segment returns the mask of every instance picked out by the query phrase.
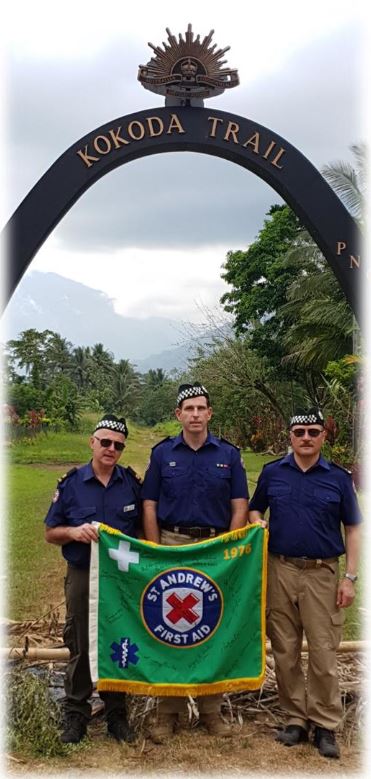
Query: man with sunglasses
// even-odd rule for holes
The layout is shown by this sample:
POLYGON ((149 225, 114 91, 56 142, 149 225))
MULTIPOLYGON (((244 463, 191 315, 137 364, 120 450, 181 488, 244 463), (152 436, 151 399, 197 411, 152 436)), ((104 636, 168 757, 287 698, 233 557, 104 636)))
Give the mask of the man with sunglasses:
POLYGON ((322 412, 316 408, 297 411, 290 420, 290 441, 292 453, 264 466, 250 505, 250 522, 260 522, 265 525, 264 514, 269 507, 269 546, 267 608, 267 632, 272 644, 280 703, 288 716, 288 724, 277 736, 277 740, 289 747, 308 740, 310 724, 314 724, 314 742, 322 756, 339 759, 340 754, 334 733, 342 718, 342 708, 337 673, 336 651, 340 643, 344 611, 354 601, 360 541, 360 513, 350 473, 343 468, 322 458, 321 451, 326 435, 322 412), (301 651, 303 632, 308 642, 308 670, 306 684, 301 663, 301 651), (339 579, 338 557, 346 553, 344 575, 339 579), (344 542, 340 527, 344 528, 344 542))
MULTIPOLYGON (((64 729, 61 737, 62 743, 77 743, 85 736, 91 713, 89 700, 93 689, 90 674, 88 651, 88 617, 90 545, 98 540, 97 531, 91 522, 96 521, 104 523, 130 536, 136 537, 140 515, 140 479, 131 468, 117 465, 129 433, 124 419, 106 413, 95 427, 90 443, 92 458, 88 464, 71 470, 60 480, 45 521, 46 527, 46 541, 61 546, 63 556, 67 562, 67 574, 65 578, 66 618, 64 641, 70 652, 70 660, 67 666, 65 677, 64 729)), ((133 737, 127 722, 124 694, 104 692, 99 694, 104 702, 108 733, 119 741, 130 741, 133 737)))

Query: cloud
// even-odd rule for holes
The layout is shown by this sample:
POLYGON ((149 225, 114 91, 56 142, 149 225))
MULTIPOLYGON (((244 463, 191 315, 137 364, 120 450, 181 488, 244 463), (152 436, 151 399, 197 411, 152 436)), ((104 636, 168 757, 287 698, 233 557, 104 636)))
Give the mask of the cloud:
MULTIPOLYGON (((77 203, 56 229, 55 236, 60 246, 87 252, 110 252, 122 247, 199 247, 231 242, 246 246, 256 236, 271 203, 281 201, 277 194, 253 174, 226 161, 200 154, 183 153, 157 155, 126 164, 98 181, 77 203)), ((122 45, 117 40, 76 64, 75 59, 52 62, 47 68, 43 61, 14 61, 10 69, 9 90, 9 156, 13 179, 10 185, 10 199, 15 207, 19 191, 24 195, 47 168, 69 145, 110 119, 147 107, 152 97, 155 103, 160 99, 141 89, 136 79, 136 67, 143 58, 143 45, 126 40, 123 53, 122 45)), ((212 106, 224 108, 227 98, 230 110, 253 119, 280 134, 297 147, 317 166, 349 154, 349 145, 359 139, 360 133, 357 87, 357 57, 360 47, 357 25, 330 35, 293 52, 277 70, 214 100, 212 106)))
MULTIPOLYGON (((361 25, 354 8, 339 0, 334 17, 331 7, 315 0, 308 6, 284 0, 277 12, 261 17, 259 7, 251 7, 247 24, 236 25, 236 17, 207 2, 187 5, 187 15, 168 1, 161 4, 161 15, 153 4, 133 10, 121 25, 122 7, 112 0, 109 14, 100 13, 98 18, 92 4, 66 2, 55 20, 41 14, 38 0, 18 18, 16 6, 10 31, 15 40, 8 49, 4 143, 6 176, 7 218, 54 161, 72 144, 101 125, 132 112, 162 104, 162 99, 143 89, 137 81, 137 67, 152 56, 145 42, 162 43, 167 23, 176 35, 192 20, 195 33, 207 34, 213 25, 218 46, 231 44, 227 62, 239 69, 241 85, 205 105, 240 115, 266 126, 295 146, 317 167, 337 159, 351 159, 350 144, 361 140, 361 25), (45 23, 43 30, 38 26, 42 17, 45 23)), ((271 203, 282 202, 274 190, 252 173, 225 160, 200 154, 175 153, 149 156, 117 168, 90 188, 64 217, 39 252, 30 269, 51 270, 106 292, 114 300, 116 311, 141 317, 150 309, 176 319, 199 319, 198 305, 214 306, 224 290, 220 270, 228 249, 246 248, 257 236, 271 203)))

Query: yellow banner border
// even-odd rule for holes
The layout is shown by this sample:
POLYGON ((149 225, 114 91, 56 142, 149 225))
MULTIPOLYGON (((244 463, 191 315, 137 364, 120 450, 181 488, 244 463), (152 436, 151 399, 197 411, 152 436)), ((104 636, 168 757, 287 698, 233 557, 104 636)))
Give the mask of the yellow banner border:
POLYGON ((217 694, 228 692, 241 692, 245 690, 256 690, 261 687, 265 676, 264 669, 258 678, 241 678, 233 680, 228 680, 207 684, 153 684, 128 680, 100 679, 97 684, 97 691, 118 692, 124 692, 134 695, 149 696, 154 697, 158 696, 193 697, 217 694))

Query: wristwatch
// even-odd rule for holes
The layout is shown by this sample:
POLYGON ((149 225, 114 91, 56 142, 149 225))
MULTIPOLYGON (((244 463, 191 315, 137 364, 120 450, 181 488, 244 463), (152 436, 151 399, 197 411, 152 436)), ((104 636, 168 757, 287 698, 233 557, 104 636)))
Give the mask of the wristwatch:
POLYGON ((353 583, 355 583, 357 581, 358 577, 359 576, 355 575, 349 573, 345 573, 343 577, 348 579, 353 583))

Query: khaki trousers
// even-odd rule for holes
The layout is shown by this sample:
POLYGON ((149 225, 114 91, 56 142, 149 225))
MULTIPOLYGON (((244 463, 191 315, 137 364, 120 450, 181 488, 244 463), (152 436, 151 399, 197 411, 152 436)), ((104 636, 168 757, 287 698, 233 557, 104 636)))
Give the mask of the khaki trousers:
POLYGON ((341 699, 337 675, 337 661, 336 654, 341 638, 344 610, 336 607, 336 598, 338 578, 338 562, 315 568, 302 569, 273 555, 269 555, 268 570, 267 615, 267 632, 272 644, 280 703, 288 716, 288 724, 295 724, 307 728, 309 720, 319 727, 335 730, 341 720, 342 712, 341 699), (301 660, 301 650, 303 630, 308 643, 308 673, 305 681, 301 660))
MULTIPOLYGON (((187 702, 187 698, 183 697, 166 697, 164 698, 159 698, 158 707, 159 714, 163 713, 169 714, 184 713, 188 713, 187 702)), ((200 696, 198 699, 198 707, 200 715, 212 713, 219 713, 221 709, 221 705, 223 701, 223 696, 219 694, 215 695, 200 696)), ((196 543, 201 539, 196 539, 188 535, 175 533, 162 529, 160 539, 160 543, 164 545, 178 546, 187 544, 196 543)))

